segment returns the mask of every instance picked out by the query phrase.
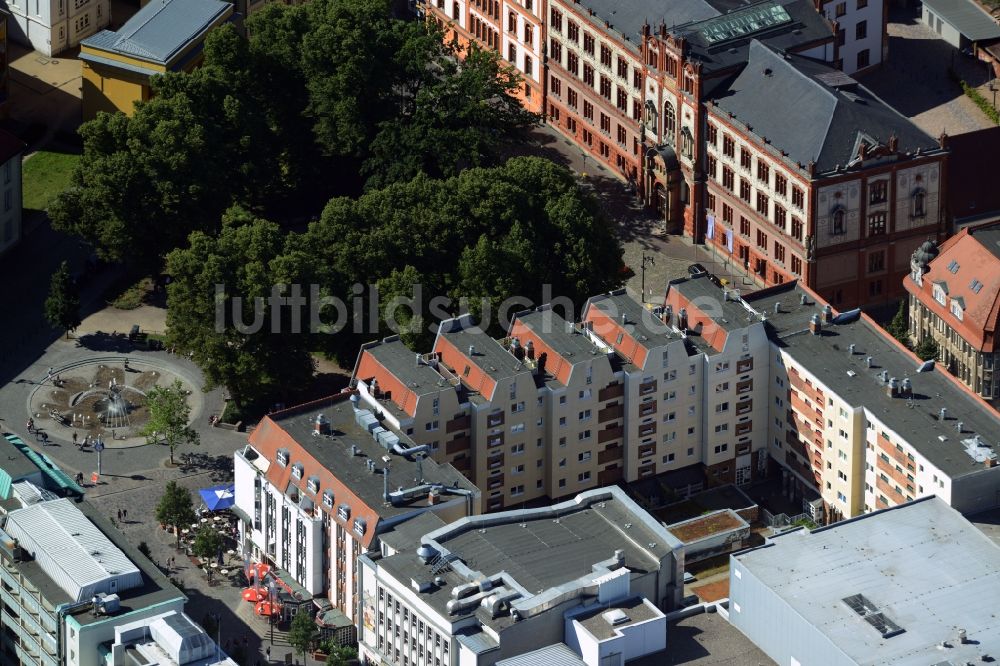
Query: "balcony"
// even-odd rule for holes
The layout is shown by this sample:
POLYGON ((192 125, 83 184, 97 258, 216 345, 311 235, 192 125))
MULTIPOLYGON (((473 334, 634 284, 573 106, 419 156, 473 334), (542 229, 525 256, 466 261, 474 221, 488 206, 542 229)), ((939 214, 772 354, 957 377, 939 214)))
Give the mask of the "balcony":
POLYGON ((471 419, 469 415, 465 414, 450 420, 446 424, 445 430, 447 434, 462 430, 468 430, 471 426, 471 419))
POLYGON ((605 464, 621 460, 623 456, 623 446, 616 444, 598 452, 598 464, 605 464))
POLYGON ((749 399, 742 402, 736 404, 736 415, 741 415, 746 414, 752 411, 752 400, 749 399))
POLYGON ((747 393, 753 389, 753 379, 739 382, 736 385, 736 394, 742 394, 747 393))
POLYGON ((639 416, 642 417, 650 415, 656 412, 657 405, 656 401, 650 401, 639 405, 639 416))
POLYGON ((736 425, 735 429, 735 433, 737 436, 746 434, 752 432, 752 421, 747 421, 749 422, 740 423, 736 425))
POLYGON ((655 392, 657 388, 657 383, 655 379, 653 381, 645 383, 639 385, 639 395, 647 395, 655 392))
POLYGON ((750 443, 737 443, 735 448, 737 456, 749 454, 752 452, 752 447, 750 443))
MULTIPOLYGON (((598 422, 602 423, 620 418, 623 416, 623 405, 617 404, 603 408, 598 411, 598 422)), ((655 403, 648 403, 653 405, 653 411, 655 411, 655 403)))
POLYGON ((616 483, 623 478, 623 469, 619 467, 616 467, 598 472, 597 481, 599 486, 604 486, 616 483))
POLYGON ((656 433, 657 429, 657 425, 655 421, 650 423, 640 425, 638 429, 638 436, 643 437, 648 436, 656 433))
POLYGON ((504 433, 501 432, 497 434, 488 436, 487 439, 487 448, 494 448, 498 446, 502 446, 504 443, 504 433))
POLYGON ((639 447, 638 452, 638 457, 641 459, 649 457, 655 455, 656 451, 656 444, 647 444, 639 447))
POLYGON ((753 358, 738 361, 736 365, 736 370, 737 374, 742 374, 751 371, 753 368, 753 358))
POLYGON ((501 411, 488 415, 487 420, 487 426, 491 428, 500 426, 500 425, 504 424, 504 412, 501 411))
POLYGON ((617 382, 607 386, 599 391, 598 396, 599 401, 601 402, 620 397, 624 395, 624 384, 617 382))
POLYGON ((618 439, 623 438, 623 429, 620 425, 616 427, 608 428, 598 431, 598 436, 597 440, 599 444, 601 444, 618 439))
POLYGON ((449 455, 469 450, 471 446, 471 439, 466 435, 462 435, 446 443, 445 448, 445 453, 449 455))

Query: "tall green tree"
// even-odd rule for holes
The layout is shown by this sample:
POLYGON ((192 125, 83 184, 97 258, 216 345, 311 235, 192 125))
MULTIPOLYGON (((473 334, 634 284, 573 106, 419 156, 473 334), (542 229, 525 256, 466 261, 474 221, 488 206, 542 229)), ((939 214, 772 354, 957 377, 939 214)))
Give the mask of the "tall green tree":
POLYGON ((294 615, 287 637, 288 642, 305 662, 305 655, 312 647, 318 636, 318 630, 314 620, 307 610, 302 609, 294 615))
POLYGON ((223 540, 220 534, 216 530, 206 525, 197 531, 192 546, 192 551, 195 555, 203 560, 209 561, 217 557, 223 545, 223 540))
POLYGON ((148 391, 146 395, 149 418, 142 431, 149 443, 164 442, 170 449, 170 464, 174 465, 174 450, 181 445, 198 445, 200 440, 198 432, 189 425, 191 407, 190 407, 186 390, 180 380, 176 380, 169 386, 157 386, 148 391))
POLYGON ((898 310, 888 326, 886 330, 896 339, 905 346, 910 347, 908 306, 908 302, 905 297, 900 303, 898 310))
POLYGON ((47 321, 55 328, 59 328, 65 331, 67 336, 81 324, 80 307, 80 299, 78 290, 69 268, 68 262, 63 261, 59 268, 51 277, 49 293, 44 303, 44 315, 47 321))
POLYGON ((157 521, 163 525, 170 525, 175 531, 177 548, 180 544, 180 530, 183 525, 192 524, 196 517, 192 504, 191 494, 187 489, 181 486, 176 481, 172 480, 166 484, 164 492, 157 505, 155 514, 157 521))
POLYGON ((925 361, 938 359, 939 353, 939 345, 931 336, 927 335, 915 347, 914 352, 918 357, 925 361))
POLYGON ((237 405, 264 404, 268 400, 287 397, 310 380, 313 372, 307 314, 297 323, 290 310, 271 298, 291 293, 274 287, 295 283, 308 284, 283 270, 298 270, 294 263, 273 264, 284 251, 286 235, 276 224, 255 217, 241 209, 232 209, 225 217, 217 238, 198 231, 191 235, 188 247, 173 251, 167 258, 167 269, 173 279, 168 288, 168 343, 192 349, 194 360, 204 372, 207 388, 226 386, 237 405))

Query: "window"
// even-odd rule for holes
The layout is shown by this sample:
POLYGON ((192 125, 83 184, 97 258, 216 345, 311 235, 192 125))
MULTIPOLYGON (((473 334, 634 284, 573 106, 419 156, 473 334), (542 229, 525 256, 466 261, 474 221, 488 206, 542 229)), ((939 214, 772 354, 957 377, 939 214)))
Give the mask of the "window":
POLYGON ((722 203, 722 215, 723 221, 731 225, 732 225, 734 217, 733 213, 733 209, 728 204, 722 203))
POLYGON ((740 157, 740 164, 743 169, 748 171, 751 169, 752 161, 752 156, 750 152, 745 148, 741 146, 740 157))
POLYGON ((734 173, 732 169, 724 165, 722 171, 722 183, 725 188, 731 192, 734 191, 734 173))
POLYGON ((511 496, 518 496, 524 494, 524 485, 518 485, 510 488, 510 492, 511 496))
POLYGON ((757 166, 757 175, 758 181, 764 183, 765 185, 769 184, 770 180, 770 170, 768 165, 762 161, 758 159, 757 166))
POLYGON ((835 7, 835 16, 838 18, 843 17, 846 13, 846 2, 839 2, 835 7))
POLYGON ((436 431, 439 427, 439 421, 435 420, 425 423, 425 431, 436 431))
POLYGON ((769 210, 769 198, 764 194, 758 191, 756 198, 756 209, 758 213, 767 218, 769 210))
POLYGON ((610 117, 601 112, 600 119, 600 129, 607 134, 610 134, 611 125, 610 121, 610 117))
POLYGON ((833 220, 831 230, 831 235, 842 235, 846 233, 845 222, 846 213, 843 207, 838 207, 833 212, 833 220))
POLYGON ((762 249, 766 251, 767 247, 768 239, 767 234, 760 230, 758 230, 756 236, 756 241, 757 247, 762 249))
POLYGON ((799 218, 793 217, 791 224, 791 231, 793 238, 799 241, 803 241, 803 223, 799 218))
POLYGON ((869 49, 864 49, 857 54, 857 69, 862 69, 868 67, 870 63, 870 53, 869 49))
POLYGON ((523 70, 527 76, 531 77, 533 74, 533 64, 532 59, 529 55, 525 55, 524 60, 524 65, 523 70))
POLYGON ((610 69, 612 65, 612 54, 610 48, 606 45, 602 43, 600 49, 600 61, 602 65, 610 69))
POLYGON ((591 431, 588 429, 581 431, 578 435, 578 440, 583 441, 591 438, 591 431))
POLYGON ((579 411, 578 420, 583 421, 590 419, 592 415, 592 412, 589 408, 580 412, 579 411))
POLYGON ((612 87, 610 79, 603 75, 600 78, 600 94, 606 99, 611 100, 611 95, 612 87))
POLYGON ((592 104, 584 99, 583 106, 583 116, 592 123, 594 119, 594 108, 592 104))
POLYGON ((728 450, 728 444, 723 444, 719 445, 714 446, 714 451, 717 455, 718 454, 725 452, 728 450))
POLYGON ((584 32, 583 43, 583 48, 586 53, 593 56, 595 52, 595 40, 593 36, 588 32, 584 32))
POLYGON ((628 62, 623 58, 619 57, 617 60, 617 73, 620 78, 627 80, 629 68, 628 67, 628 62))
POLYGON ((508 46, 508 61, 516 66, 517 60, 517 47, 512 41, 508 46))
POLYGON ((922 189, 918 189, 912 194, 911 207, 911 217, 916 218, 926 216, 926 192, 922 189))
POLYGON ((715 409, 716 413, 723 413, 729 410, 729 402, 723 402, 716 405, 715 409))
POLYGON ((776 261, 783 263, 785 262, 785 247, 781 244, 776 241, 774 243, 774 257, 776 261))
POLYGON ((869 215, 869 236, 883 235, 886 231, 886 212, 880 212, 869 215))
POLYGON ((524 28, 524 42, 529 46, 533 45, 533 27, 530 23, 525 23, 524 28))
POLYGON ((508 31, 512 33, 516 33, 517 23, 517 16, 514 11, 510 11, 508 15, 508 31))
POLYGON ((876 204, 885 202, 887 200, 888 180, 873 181, 869 186, 869 204, 876 204))
POLYGON ((856 40, 864 40, 867 36, 867 21, 861 21, 856 24, 855 30, 856 40))
POLYGON ((749 182, 745 179, 741 178, 740 187, 740 197, 744 202, 749 204, 751 200, 751 186, 749 182))
POLYGON ((617 98, 616 105, 618 109, 624 112, 627 112, 628 106, 628 94, 623 88, 619 87, 617 91, 617 98))
POLYGON ((879 278, 879 280, 874 280, 869 283, 869 295, 873 297, 882 294, 882 282, 879 278))
POLYGON ((716 127, 709 122, 706 127, 706 142, 710 145, 714 147, 717 143, 717 137, 718 131, 716 127))
POLYGON ((735 143, 734 139, 727 134, 724 134, 723 141, 723 154, 731 158, 735 157, 734 156, 735 150, 735 143))
POLYGON ((674 137, 676 130, 676 117, 673 105, 668 102, 664 103, 663 115, 664 119, 663 128, 664 140, 670 144, 674 144, 674 137))
POLYGON ((583 80, 588 86, 593 87, 595 78, 594 73, 594 69, 590 65, 585 63, 583 66, 583 80))
POLYGON ((802 262, 799 257, 793 256, 791 260, 791 269, 793 274, 797 275, 801 275, 802 271, 802 262))
POLYGON ((575 76, 579 76, 579 65, 578 56, 574 53, 568 51, 567 58, 567 63, 566 68, 571 74, 575 76))
POLYGON ((591 460, 591 451, 586 451, 578 454, 578 462, 586 462, 591 460))
POLYGON ((784 208, 776 203, 774 206, 774 220, 777 227, 784 231, 786 227, 787 214, 784 208))
POLYGON ((717 160, 712 154, 707 157, 707 174, 710 178, 717 179, 717 160))
POLYGON ((793 185, 792 190, 792 194, 791 198, 793 206, 799 209, 804 209, 804 192, 796 186, 793 185))
POLYGON ((751 225, 749 220, 741 215, 740 222, 740 231, 741 235, 749 237, 751 232, 751 225))
POLYGON ((561 81, 553 76, 550 80, 550 88, 553 94, 558 97, 561 96, 561 81))
POLYGON ((706 208, 710 211, 716 211, 716 198, 714 194, 710 193, 707 196, 707 201, 706 208))
POLYGON ((556 62, 560 64, 562 59, 561 54, 561 44, 554 38, 550 40, 550 58, 556 62))
POLYGON ((587 471, 582 473, 578 474, 578 482, 585 482, 591 479, 591 471, 587 471))
POLYGON ((577 45, 579 41, 579 27, 575 22, 571 20, 567 22, 567 35, 570 41, 577 45))
POLYGON ((780 173, 776 172, 775 175, 775 179, 774 188, 777 194, 781 196, 786 196, 787 190, 787 178, 780 173))
POLYGON ((577 92, 571 89, 568 89, 567 98, 567 105, 574 110, 577 109, 578 103, 578 96, 577 92))
POLYGON ((858 10, 866 8, 868 4, 868 0, 857 0, 856 7, 858 10))

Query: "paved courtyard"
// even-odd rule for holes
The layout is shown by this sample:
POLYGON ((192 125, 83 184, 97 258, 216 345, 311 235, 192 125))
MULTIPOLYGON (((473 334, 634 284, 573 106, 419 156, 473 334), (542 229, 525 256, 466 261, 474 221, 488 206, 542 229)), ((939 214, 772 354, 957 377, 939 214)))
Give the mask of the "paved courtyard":
POLYGON ((991 122, 948 76, 949 65, 970 85, 986 87, 989 77, 989 69, 984 63, 960 53, 918 20, 919 16, 914 10, 895 8, 890 9, 888 32, 889 62, 858 78, 861 82, 934 138, 944 132, 954 135, 992 127, 991 122))

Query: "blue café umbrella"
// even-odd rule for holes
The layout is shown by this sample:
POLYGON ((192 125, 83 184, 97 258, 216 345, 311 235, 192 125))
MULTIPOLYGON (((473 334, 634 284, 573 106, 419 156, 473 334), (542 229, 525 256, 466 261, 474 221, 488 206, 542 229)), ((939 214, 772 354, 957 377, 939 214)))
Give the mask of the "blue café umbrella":
POLYGON ((233 484, 229 484, 198 490, 207 508, 211 511, 215 511, 227 509, 233 506, 235 501, 233 484))

